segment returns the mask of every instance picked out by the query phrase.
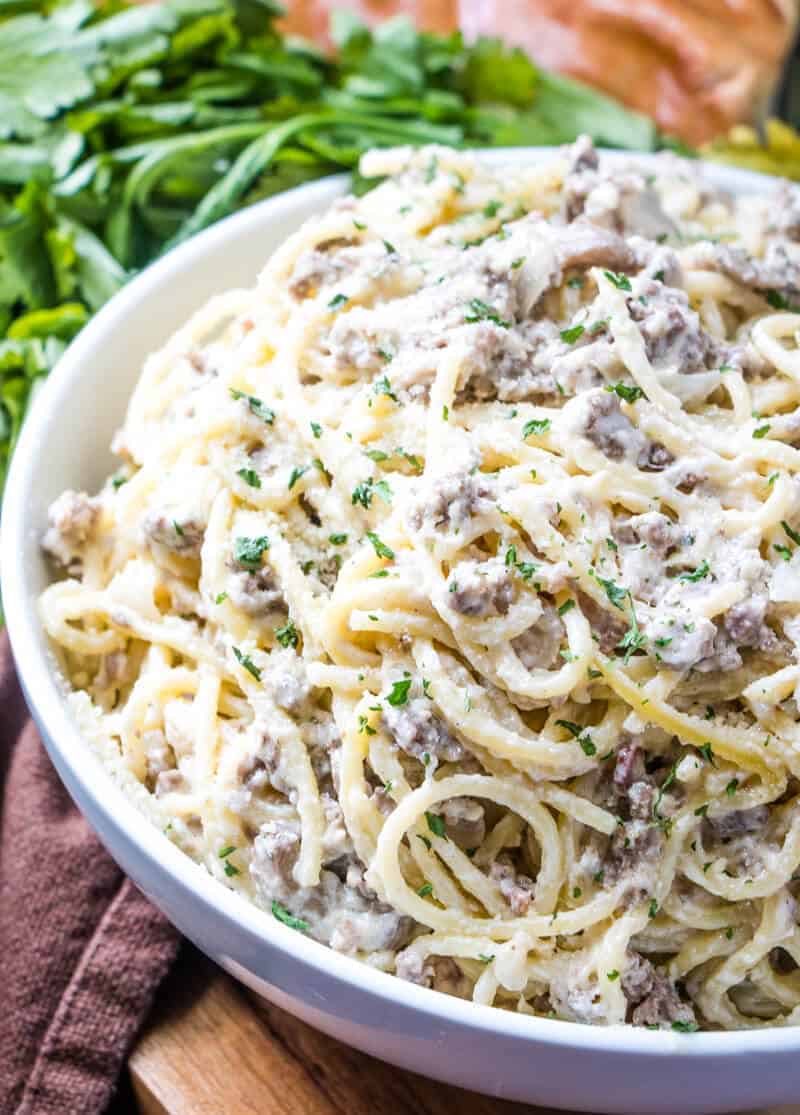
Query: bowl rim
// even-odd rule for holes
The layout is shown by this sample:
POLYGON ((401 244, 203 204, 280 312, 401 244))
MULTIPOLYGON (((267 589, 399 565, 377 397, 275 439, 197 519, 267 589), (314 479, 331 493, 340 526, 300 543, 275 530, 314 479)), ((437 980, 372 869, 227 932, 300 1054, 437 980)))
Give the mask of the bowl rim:
MULTIPOLYGON (((391 1006, 410 1008, 432 1021, 515 1040, 605 1054, 638 1054, 656 1058, 676 1056, 729 1058, 755 1054, 800 1052, 800 1028, 773 1026, 737 1031, 700 1031, 689 1035, 627 1026, 591 1026, 525 1015, 467 1001, 406 982, 293 931, 221 883, 177 847, 140 812, 94 754, 67 708, 63 680, 59 677, 53 656, 40 649, 41 634, 37 608, 28 590, 23 544, 32 527, 27 517, 28 493, 35 489, 40 446, 46 443, 48 428, 68 410, 70 386, 92 364, 96 342, 109 328, 123 328, 128 310, 146 300, 154 281, 190 271, 194 263, 223 245, 232 232, 259 228, 290 214, 300 200, 325 205, 341 194, 350 175, 337 174, 303 185, 260 202, 215 224, 144 269, 99 311, 72 342, 36 395, 16 447, 7 478, 0 535, 0 573, 7 629, 22 687, 43 737, 109 827, 134 846, 150 872, 184 889, 207 911, 233 923, 253 940, 287 954, 310 970, 327 974, 354 992, 368 993, 391 1006)), ((738 193, 780 188, 780 181, 755 172, 699 161, 706 177, 738 193)), ((561 149, 553 147, 477 149, 471 153, 491 164, 515 160, 528 165, 561 149)), ((653 161, 653 153, 603 151, 604 159, 653 161)))

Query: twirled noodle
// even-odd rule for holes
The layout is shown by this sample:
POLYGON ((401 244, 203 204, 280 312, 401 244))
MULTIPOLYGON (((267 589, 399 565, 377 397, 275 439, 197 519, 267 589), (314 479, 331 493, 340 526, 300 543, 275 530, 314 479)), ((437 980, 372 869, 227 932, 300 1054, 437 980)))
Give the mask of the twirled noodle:
POLYGON ((40 609, 87 739, 143 812, 217 878, 295 929, 419 983, 524 1013, 683 1030, 792 1024, 800 1020, 800 941, 796 905, 800 851, 800 348, 798 206, 791 193, 742 203, 716 194, 695 170, 667 156, 652 169, 603 164, 584 140, 541 165, 490 169, 466 154, 440 149, 370 152, 361 169, 384 182, 360 199, 346 198, 285 240, 253 289, 217 296, 147 362, 114 445, 123 465, 97 497, 68 491, 53 506, 43 546, 67 574, 44 592, 40 609))

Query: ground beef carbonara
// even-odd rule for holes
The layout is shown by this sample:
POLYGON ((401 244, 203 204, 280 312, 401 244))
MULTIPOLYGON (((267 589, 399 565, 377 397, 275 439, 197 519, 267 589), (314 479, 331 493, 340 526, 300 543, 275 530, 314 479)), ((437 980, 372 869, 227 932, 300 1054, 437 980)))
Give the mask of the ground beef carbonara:
POLYGON ((97 496, 67 491, 52 507, 43 546, 67 573, 42 596, 41 615, 73 691, 69 698, 87 736, 144 813, 209 872, 294 929, 416 983, 522 1012, 590 1023, 624 1023, 679 1030, 749 1027, 800 1022, 800 934, 795 897, 800 877, 800 349, 800 205, 787 187, 770 197, 732 199, 708 187, 695 169, 667 155, 656 169, 602 161, 584 139, 535 166, 492 168, 443 148, 369 153, 362 171, 385 180, 359 200, 348 196, 288 239, 269 261, 257 287, 216 297, 147 362, 114 446, 123 464, 97 496))

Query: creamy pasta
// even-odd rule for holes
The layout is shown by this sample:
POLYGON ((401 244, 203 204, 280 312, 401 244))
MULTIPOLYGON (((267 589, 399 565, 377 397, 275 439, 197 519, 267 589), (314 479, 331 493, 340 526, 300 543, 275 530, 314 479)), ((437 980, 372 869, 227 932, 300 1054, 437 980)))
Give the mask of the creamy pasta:
POLYGON ((697 169, 676 159, 606 166, 586 139, 534 165, 493 167, 452 149, 371 151, 361 171, 383 181, 361 198, 345 197, 285 241, 252 289, 217 296, 147 361, 114 446, 122 465, 97 496, 68 491, 52 506, 43 545, 66 574, 42 594, 41 616, 71 687, 70 702, 87 738, 144 814, 221 882, 295 929, 401 977, 485 1004, 574 1021, 684 1030, 792 1024, 800 1020, 800 939, 796 902, 800 863, 800 313, 800 205, 786 187, 772 196, 732 199, 709 187, 697 169))

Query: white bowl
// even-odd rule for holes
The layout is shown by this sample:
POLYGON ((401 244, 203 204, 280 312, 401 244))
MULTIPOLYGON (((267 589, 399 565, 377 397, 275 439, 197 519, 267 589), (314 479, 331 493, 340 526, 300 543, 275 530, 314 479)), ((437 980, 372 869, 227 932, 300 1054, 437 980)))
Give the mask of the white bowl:
MULTIPOLYGON (((0 561, 6 619, 22 686, 50 756, 69 791, 118 864, 186 936, 233 975, 275 1003, 327 1033, 394 1064, 468 1088, 511 1099, 571 1109, 617 1113, 722 1113, 800 1098, 800 1028, 685 1035, 631 1028, 597 1028, 524 1016, 466 1002, 398 980, 329 949, 280 924, 213 879, 151 826, 117 788, 82 738, 64 701, 64 688, 37 617, 36 600, 50 577, 38 546, 49 503, 66 487, 95 490, 114 466, 108 447, 144 360, 211 294, 253 282, 271 251, 306 218, 322 210, 347 190, 347 177, 338 176, 295 189, 223 221, 144 271, 101 311, 73 343, 36 398, 13 459, 4 505, 0 561)), ((709 180, 737 192, 764 191, 776 184, 751 173, 708 167, 709 180)), ((530 162, 542 157, 542 151, 493 152, 488 159, 530 162)))

